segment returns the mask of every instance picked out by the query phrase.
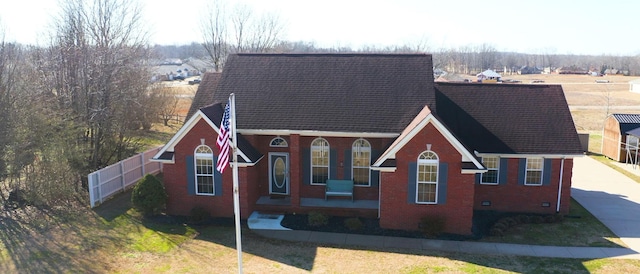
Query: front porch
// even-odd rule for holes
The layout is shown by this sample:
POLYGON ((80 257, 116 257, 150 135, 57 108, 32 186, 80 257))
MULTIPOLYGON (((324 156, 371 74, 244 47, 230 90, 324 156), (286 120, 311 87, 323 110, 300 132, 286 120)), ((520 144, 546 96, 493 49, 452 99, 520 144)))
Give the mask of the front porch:
MULTIPOLYGON (((368 209, 377 210, 379 205, 379 200, 357 200, 351 201, 350 199, 338 198, 333 197, 326 200, 319 198, 300 198, 300 206, 303 207, 330 208, 359 209, 368 209)), ((273 199, 269 196, 261 196, 256 203, 258 205, 281 206, 291 206, 291 198, 289 197, 273 199)))
POLYGON ((329 215, 342 216, 356 216, 374 218, 378 216, 379 200, 354 200, 342 198, 336 198, 332 197, 327 200, 320 198, 300 198, 300 205, 293 205, 290 197, 278 198, 272 198, 269 196, 261 196, 256 203, 256 210, 263 212, 292 213, 307 213, 313 211, 322 211, 329 215))

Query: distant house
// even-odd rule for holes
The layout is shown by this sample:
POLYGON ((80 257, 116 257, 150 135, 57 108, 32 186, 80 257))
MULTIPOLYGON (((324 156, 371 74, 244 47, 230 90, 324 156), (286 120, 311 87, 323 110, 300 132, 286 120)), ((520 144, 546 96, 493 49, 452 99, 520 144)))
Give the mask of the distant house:
POLYGON ((629 81, 630 89, 628 89, 632 92, 636 93, 640 93, 640 79, 637 79, 629 81))
POLYGON ((570 66, 566 67, 557 68, 555 73, 562 74, 588 74, 588 70, 586 69, 575 66, 570 66))
POLYGON ((609 69, 605 69, 604 74, 605 75, 616 75, 620 73, 621 73, 618 69, 610 68, 609 69))
POLYGON ((181 59, 168 59, 156 62, 152 69, 152 81, 171 81, 179 79, 183 80, 189 77, 196 76, 201 74, 200 70, 187 63, 183 63, 181 59))
POLYGON ((486 70, 476 75, 477 79, 478 82, 489 83, 491 83, 500 82, 502 76, 496 72, 492 70, 486 70))
POLYGON ((523 75, 524 74, 541 74, 542 70, 542 69, 535 67, 528 66, 524 66, 520 68, 519 68, 517 72, 517 74, 523 75))
POLYGON ((636 130, 640 127, 640 114, 611 114, 605 121, 603 130, 602 149, 602 154, 610 158, 619 162, 628 162, 636 156, 630 157, 630 155, 634 150, 628 147, 638 146, 638 139, 633 137, 629 138, 631 131, 636 130))
POLYGON ((153 159, 163 163, 164 183, 168 194, 167 213, 174 215, 189 215, 193 208, 202 208, 217 217, 233 217, 232 173, 229 169, 221 175, 215 168, 219 152, 216 142, 224 105, 231 93, 235 94, 236 102, 239 192, 241 217, 246 218, 253 212, 304 213, 319 211, 331 215, 369 217, 378 218, 381 228, 419 231, 422 219, 437 218, 444 220, 444 232, 465 235, 473 234, 474 215, 481 211, 550 214, 569 212, 573 159, 583 154, 561 85, 489 85, 473 83, 434 83, 431 54, 235 54, 230 56, 222 74, 205 74, 192 104, 198 109, 153 159), (329 197, 327 187, 338 182, 345 187, 339 192, 349 197, 329 197))

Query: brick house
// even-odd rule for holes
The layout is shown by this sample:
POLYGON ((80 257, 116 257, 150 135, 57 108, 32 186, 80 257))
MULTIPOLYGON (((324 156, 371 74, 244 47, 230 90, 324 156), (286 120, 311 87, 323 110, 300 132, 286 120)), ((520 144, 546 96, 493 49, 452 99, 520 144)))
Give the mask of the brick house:
POLYGON ((222 75, 205 74, 194 103, 201 106, 154 158, 164 163, 164 181, 169 197, 167 212, 176 215, 189 215, 192 208, 203 207, 214 216, 233 217, 232 172, 218 173, 214 169, 218 152, 215 143, 223 110, 229 94, 235 93, 238 136, 241 217, 246 218, 254 211, 289 213, 323 211, 331 215, 378 217, 382 228, 417 230, 420 219, 426 216, 445 217, 445 232, 464 235, 472 234, 472 218, 475 212, 482 210, 537 213, 568 213, 573 159, 583 154, 561 85, 487 85, 472 83, 434 83, 431 55, 420 54, 239 54, 230 56, 222 75), (353 201, 347 197, 325 197, 325 183, 329 178, 350 180, 354 183, 353 201))

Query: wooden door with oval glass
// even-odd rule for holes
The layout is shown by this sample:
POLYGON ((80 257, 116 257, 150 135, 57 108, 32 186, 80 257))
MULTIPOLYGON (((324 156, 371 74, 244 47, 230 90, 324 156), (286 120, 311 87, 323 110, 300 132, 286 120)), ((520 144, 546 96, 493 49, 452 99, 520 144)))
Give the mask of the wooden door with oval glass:
POLYGON ((288 153, 269 153, 269 177, 270 182, 269 193, 275 195, 289 195, 289 170, 288 153))

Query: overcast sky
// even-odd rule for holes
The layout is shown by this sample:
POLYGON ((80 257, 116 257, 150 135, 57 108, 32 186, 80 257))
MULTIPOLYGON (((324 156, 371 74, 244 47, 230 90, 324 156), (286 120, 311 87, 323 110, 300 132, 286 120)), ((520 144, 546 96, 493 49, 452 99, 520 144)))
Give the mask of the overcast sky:
MULTIPOLYGON (((529 1, 476 0, 470 1, 441 0, 437 1, 403 0, 382 1, 370 0, 329 0, 315 1, 293 0, 230 0, 247 4, 257 13, 264 11, 276 12, 286 24, 286 39, 292 41, 308 41, 322 47, 347 46, 355 49, 365 46, 385 47, 391 45, 415 44, 424 40, 433 49, 448 48, 487 43, 499 50, 530 53, 640 55, 640 41, 637 30, 640 25, 640 1, 543 0, 529 1)), ((143 15, 150 28, 152 43, 176 45, 200 41, 198 22, 203 10, 211 0, 139 0, 145 8, 143 15)), ((44 35, 48 25, 57 10, 58 0, 4 0, 0 12, 0 21, 7 33, 5 40, 34 44, 45 44, 44 35)))

